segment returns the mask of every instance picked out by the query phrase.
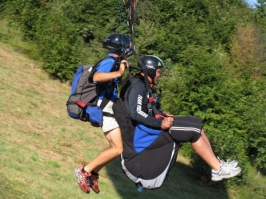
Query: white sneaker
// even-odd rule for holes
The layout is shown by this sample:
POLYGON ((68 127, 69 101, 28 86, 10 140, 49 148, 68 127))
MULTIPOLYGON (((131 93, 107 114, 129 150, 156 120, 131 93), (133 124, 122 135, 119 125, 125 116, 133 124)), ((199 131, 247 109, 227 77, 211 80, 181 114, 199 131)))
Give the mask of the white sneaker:
POLYGON ((223 160, 221 160, 217 155, 217 159, 222 163, 220 164, 224 163, 229 165, 227 166, 236 167, 238 165, 238 161, 237 160, 233 160, 230 162, 226 162, 223 160))
POLYGON ((237 175, 241 172, 242 169, 239 167, 234 167, 236 166, 238 162, 237 161, 225 162, 222 160, 220 160, 221 164, 220 169, 217 171, 212 170, 212 181, 220 181, 220 180, 233 177, 237 175))

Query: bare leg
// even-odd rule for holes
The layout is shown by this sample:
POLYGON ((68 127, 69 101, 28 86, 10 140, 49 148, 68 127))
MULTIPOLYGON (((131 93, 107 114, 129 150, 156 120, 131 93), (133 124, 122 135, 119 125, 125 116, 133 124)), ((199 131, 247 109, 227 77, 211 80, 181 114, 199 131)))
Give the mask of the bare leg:
POLYGON ((219 170, 221 164, 219 160, 216 157, 213 152, 210 144, 209 141, 206 136, 203 130, 202 131, 201 133, 202 135, 196 142, 192 143, 192 146, 195 152, 209 165, 212 169, 216 171, 219 170))
POLYGON ((204 131, 204 129, 202 129, 201 134, 202 136, 209 146, 209 147, 212 151, 212 149, 211 145, 204 131))
POLYGON ((99 155, 88 164, 84 166, 84 170, 89 173, 90 173, 93 171, 97 173, 106 165, 121 154, 123 150, 123 146, 120 128, 117 128, 105 133, 106 138, 109 142, 110 146, 106 149, 102 151, 99 155))

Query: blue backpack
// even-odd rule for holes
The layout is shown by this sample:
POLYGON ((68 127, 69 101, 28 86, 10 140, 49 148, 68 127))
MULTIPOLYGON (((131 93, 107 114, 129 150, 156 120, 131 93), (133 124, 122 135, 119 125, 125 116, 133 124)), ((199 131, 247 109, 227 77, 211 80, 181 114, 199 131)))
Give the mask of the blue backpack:
MULTIPOLYGON (((73 78, 72 82, 72 86, 70 95, 66 103, 67 109, 68 114, 71 118, 80 120, 86 122, 91 122, 92 125, 97 127, 102 126, 103 115, 102 110, 104 106, 103 102, 99 108, 97 105, 98 95, 104 88, 98 85, 93 83, 93 76, 97 67, 103 59, 111 58, 115 59, 114 57, 106 56, 98 61, 95 65, 83 65, 79 66, 76 73, 73 78)), ((115 63, 113 67, 114 69, 115 63)))

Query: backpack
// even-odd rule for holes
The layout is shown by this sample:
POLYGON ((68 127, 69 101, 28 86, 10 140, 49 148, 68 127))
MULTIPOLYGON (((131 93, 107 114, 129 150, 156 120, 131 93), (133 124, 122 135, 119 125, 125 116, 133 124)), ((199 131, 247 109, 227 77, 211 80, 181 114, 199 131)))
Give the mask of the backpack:
MULTIPOLYGON (((103 59, 111 58, 116 59, 110 56, 106 56, 99 60, 96 64, 92 65, 83 65, 79 66, 73 78, 72 83, 71 92, 68 99, 66 103, 67 109, 68 114, 71 118, 80 120, 86 122, 90 122, 94 126, 102 126, 102 110, 104 107, 104 105, 102 102, 99 108, 97 105, 98 94, 105 88, 93 83, 93 76, 97 67, 103 59)), ((113 70, 116 63, 116 60, 113 66, 113 70)))

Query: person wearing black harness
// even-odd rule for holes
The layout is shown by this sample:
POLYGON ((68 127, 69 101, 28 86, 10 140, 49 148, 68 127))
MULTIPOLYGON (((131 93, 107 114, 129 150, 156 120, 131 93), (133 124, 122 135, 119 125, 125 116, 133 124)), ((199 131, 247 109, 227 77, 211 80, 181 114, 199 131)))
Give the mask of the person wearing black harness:
POLYGON ((238 162, 234 160, 230 162, 226 162, 216 157, 213 152, 209 141, 204 132, 201 118, 190 116, 175 116, 164 113, 151 103, 153 98, 156 99, 156 96, 151 97, 151 93, 147 92, 146 80, 151 88, 158 83, 164 64, 160 58, 150 55, 141 57, 143 65, 142 71, 134 76, 121 90, 120 98, 113 107, 115 117, 120 127, 122 134, 124 151, 121 156, 121 162, 122 168, 126 174, 134 183, 139 184, 144 188, 149 189, 161 187, 167 176, 169 171, 174 164, 177 156, 179 143, 184 142, 190 142, 195 152, 211 167, 212 181, 218 181, 227 178, 233 177, 237 175, 241 172, 241 168, 237 166, 238 162))
POLYGON ((108 55, 110 57, 103 60, 96 69, 96 71, 93 76, 93 82, 100 85, 101 89, 97 103, 98 107, 102 103, 104 103, 103 114, 103 121, 102 130, 106 138, 110 144, 109 148, 108 148, 103 151, 94 159, 88 164, 80 166, 75 169, 75 174, 78 179, 79 188, 86 193, 89 193, 91 188, 94 192, 99 193, 100 191, 98 184, 98 179, 99 177, 98 172, 107 164, 122 153, 123 147, 120 129, 113 115, 112 107, 114 103, 118 97, 117 86, 120 81, 123 74, 126 68, 128 68, 128 63, 126 59, 130 54, 130 49, 132 45, 131 39, 127 36, 123 34, 115 33, 107 37, 102 46, 110 51, 108 55), (119 60, 118 67, 116 67, 116 61, 119 60))

